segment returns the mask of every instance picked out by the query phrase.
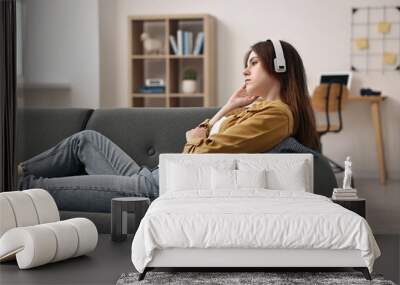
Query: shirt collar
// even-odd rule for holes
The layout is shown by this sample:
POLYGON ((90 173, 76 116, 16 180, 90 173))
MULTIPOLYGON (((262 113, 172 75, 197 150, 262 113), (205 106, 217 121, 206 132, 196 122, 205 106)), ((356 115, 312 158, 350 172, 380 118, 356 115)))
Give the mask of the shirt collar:
POLYGON ((280 101, 281 100, 277 100, 269 101, 271 100, 260 99, 262 100, 257 100, 250 104, 246 106, 245 105, 245 109, 253 111, 258 111, 263 109, 269 105, 271 103, 276 101, 280 101))

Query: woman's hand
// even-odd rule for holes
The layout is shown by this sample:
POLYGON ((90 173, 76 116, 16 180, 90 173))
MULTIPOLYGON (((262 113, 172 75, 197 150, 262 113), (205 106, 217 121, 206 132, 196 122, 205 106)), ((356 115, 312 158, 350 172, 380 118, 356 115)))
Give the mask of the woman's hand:
POLYGON ((195 128, 190 130, 186 132, 186 141, 189 142, 194 140, 198 140, 201 139, 206 138, 206 135, 207 129, 202 127, 197 127, 195 128))
POLYGON ((233 109, 251 104, 253 102, 259 97, 257 96, 249 96, 249 95, 246 91, 246 85, 245 83, 236 91, 235 91, 226 104, 228 108, 229 109, 233 109))

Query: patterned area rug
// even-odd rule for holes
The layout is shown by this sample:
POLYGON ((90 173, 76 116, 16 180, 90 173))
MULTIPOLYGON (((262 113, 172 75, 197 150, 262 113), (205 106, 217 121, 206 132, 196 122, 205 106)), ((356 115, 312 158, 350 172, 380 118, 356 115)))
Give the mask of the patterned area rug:
POLYGON ((359 284, 396 285, 392 281, 384 280, 381 275, 372 275, 373 281, 366 280, 361 272, 151 272, 147 273, 144 280, 138 281, 139 273, 123 273, 115 285, 158 284, 156 285, 170 284, 174 285, 195 284, 231 285, 235 284, 239 285, 252 284, 285 285, 300 284, 323 284, 332 285, 359 284))

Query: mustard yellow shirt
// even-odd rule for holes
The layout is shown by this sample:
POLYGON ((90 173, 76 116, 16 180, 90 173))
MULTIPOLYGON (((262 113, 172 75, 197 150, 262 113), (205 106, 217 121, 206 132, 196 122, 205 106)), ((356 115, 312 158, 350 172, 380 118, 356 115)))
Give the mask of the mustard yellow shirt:
POLYGON ((190 140, 184 145, 183 153, 257 153, 264 152, 270 149, 292 134, 293 130, 293 116, 289 106, 279 100, 270 101, 263 100, 254 102, 251 106, 238 108, 226 114, 227 118, 221 125, 218 133, 208 136, 211 127, 208 118, 198 126, 207 128, 207 138, 190 140))

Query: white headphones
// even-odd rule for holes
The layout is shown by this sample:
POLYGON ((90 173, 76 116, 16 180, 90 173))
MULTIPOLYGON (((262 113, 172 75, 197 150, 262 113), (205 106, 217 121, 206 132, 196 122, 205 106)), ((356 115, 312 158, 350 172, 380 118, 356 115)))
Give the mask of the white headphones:
POLYGON ((279 40, 269 39, 265 40, 267 41, 269 40, 272 42, 275 53, 274 64, 275 71, 278 73, 281 73, 286 72, 286 63, 283 51, 282 46, 279 40))

